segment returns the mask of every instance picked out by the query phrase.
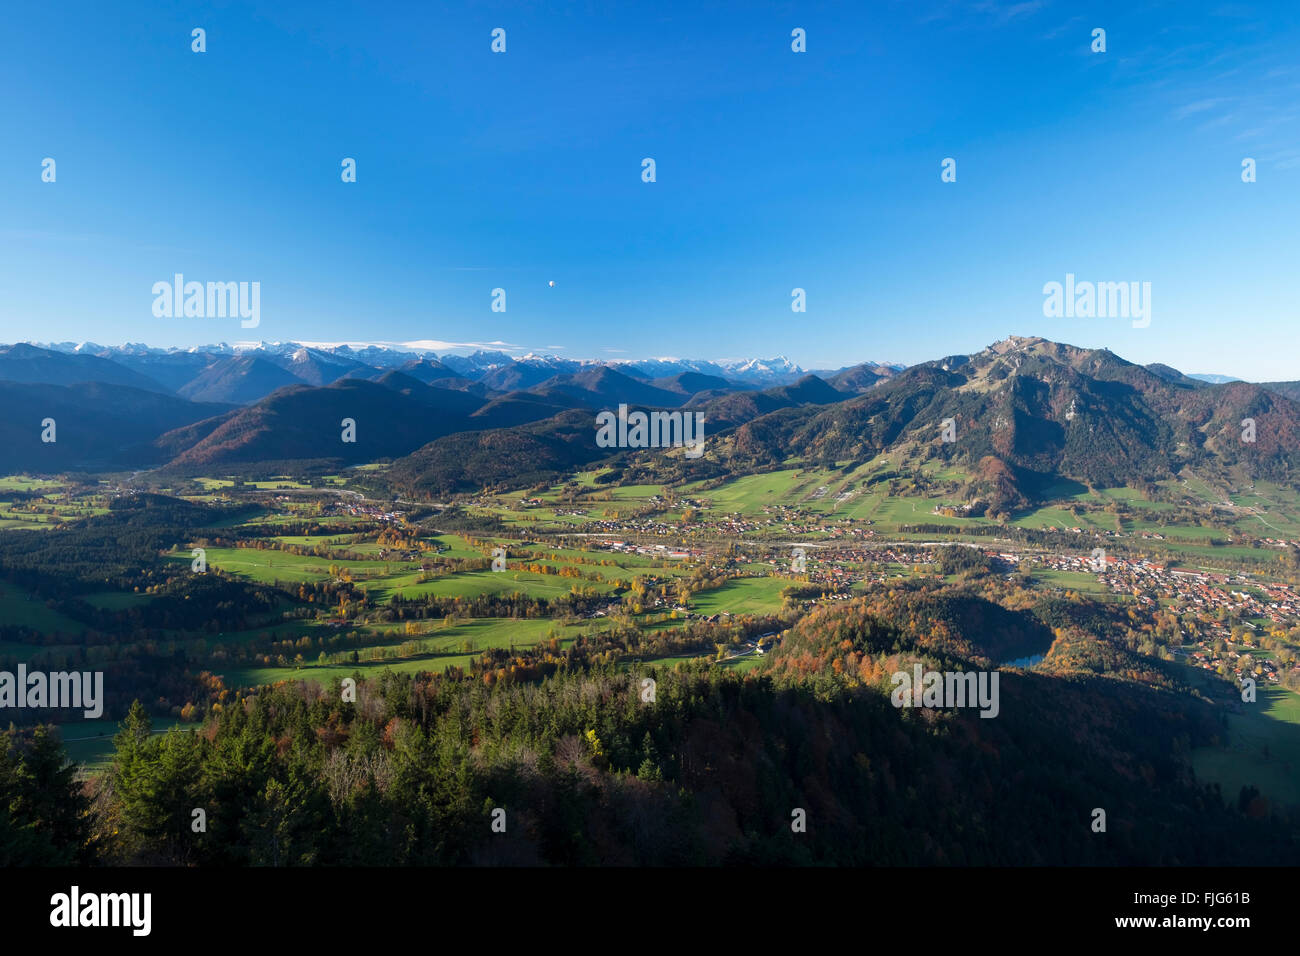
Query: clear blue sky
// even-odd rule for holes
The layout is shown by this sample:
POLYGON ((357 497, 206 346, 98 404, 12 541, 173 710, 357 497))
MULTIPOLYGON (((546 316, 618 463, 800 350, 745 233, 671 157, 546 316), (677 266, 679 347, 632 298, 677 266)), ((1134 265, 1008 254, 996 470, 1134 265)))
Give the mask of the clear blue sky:
POLYGON ((807 367, 836 367, 867 359, 911 362, 979 348, 1012 332, 1111 349, 1130 359, 1259 379, 1299 379, 1300 3, 929 1, 834 4, 585 3, 581 4, 11 4, 0 37, 0 339, 177 345, 246 340, 498 342, 575 357, 767 357, 781 353, 807 367), (260 281, 263 319, 255 331, 225 319, 154 319, 150 286, 179 272, 196 281, 260 281), (1042 317, 1042 286, 1070 272, 1085 280, 1152 282, 1152 322, 1042 317), (358 183, 340 182, 342 157, 358 160, 358 183), (942 158, 958 159, 958 182, 940 183, 942 158), (807 314, 790 312, 790 289, 807 289, 807 314), (1090 53, 1092 28, 1107 29, 1107 53, 1090 53), (508 312, 490 312, 490 290, 506 288, 508 312), (207 29, 207 53, 190 52, 190 30, 207 29), (507 53, 489 51, 492 28, 507 29, 507 53), (1255 157, 1259 182, 1242 184, 1240 162, 1255 157), (806 29, 808 53, 790 52, 792 28, 806 29), (56 158, 57 183, 41 183, 41 159, 56 158), (641 159, 656 158, 658 182, 641 182, 641 159))

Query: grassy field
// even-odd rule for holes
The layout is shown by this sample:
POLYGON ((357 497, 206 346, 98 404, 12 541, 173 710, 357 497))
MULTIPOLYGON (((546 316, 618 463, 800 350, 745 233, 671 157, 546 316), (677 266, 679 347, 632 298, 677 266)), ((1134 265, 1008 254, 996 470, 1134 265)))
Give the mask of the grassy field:
POLYGON ((81 634, 84 630, 84 625, 77 621, 47 607, 43 601, 31 599, 22 589, 12 583, 0 581, 0 620, 7 624, 33 628, 45 634, 58 633, 68 635, 81 634))
MULTIPOLYGON (((110 764, 114 750, 113 739, 119 729, 118 723, 110 720, 81 720, 58 725, 70 762, 79 765, 85 773, 96 773, 107 769, 110 764)), ((152 722, 154 733, 161 733, 180 723, 175 719, 153 717, 152 722)), ((197 728, 198 724, 188 724, 181 727, 197 728)))
POLYGON ((1034 568, 1031 572, 1031 577, 1034 582, 1051 587, 1060 587, 1087 594, 1094 598, 1104 596, 1108 597, 1113 594, 1109 586, 1099 580, 1098 575, 1085 572, 1064 571, 1052 569, 1034 568))
MULTIPOLYGON (((295 479, 290 476, 278 476, 265 480, 243 481, 243 487, 258 490, 309 490, 312 486, 308 483, 295 479)), ((235 481, 231 478, 200 477, 193 480, 207 491, 221 490, 235 487, 235 481)), ((342 479, 332 476, 324 480, 329 484, 334 485, 343 483, 342 479)))
POLYGON ((367 593, 376 600, 385 601, 398 594, 407 599, 423 597, 430 594, 440 597, 462 597, 467 598, 491 594, 521 594, 537 598, 554 598, 568 593, 576 586, 592 589, 599 592, 609 592, 614 588, 608 580, 595 581, 523 571, 512 571, 508 566, 505 572, 481 571, 466 571, 443 575, 420 583, 418 572, 402 575, 394 575, 365 583, 367 593))
POLYGON ((1225 746, 1199 748, 1193 752, 1192 763, 1199 778, 1218 783, 1226 798, 1233 801, 1243 785, 1253 785, 1271 800, 1300 806, 1300 695, 1277 687, 1260 687, 1256 704, 1243 704, 1246 713, 1228 715, 1228 737, 1225 746))
POLYGON ((687 486, 686 495, 697 496, 708 502, 708 511, 729 514, 737 513, 752 515, 762 514, 763 508, 779 505, 795 505, 817 492, 831 480, 831 471, 788 469, 737 478, 715 489, 695 493, 687 486))
POLYGON ((149 595, 130 592, 101 592, 84 596, 85 601, 98 609, 117 611, 146 604, 149 600, 149 595))
MULTIPOLYGON (((378 557, 379 547, 374 541, 346 542, 341 535, 277 536, 278 541, 307 547, 323 545, 360 554, 360 560, 333 559, 270 549, 208 547, 206 554, 209 567, 259 583, 324 581, 332 578, 330 566, 343 570, 375 600, 383 602, 398 594, 409 599, 431 594, 442 597, 471 597, 483 594, 523 594, 540 598, 557 597, 577 586, 607 593, 619 582, 644 574, 673 578, 689 571, 687 563, 641 555, 545 546, 528 547, 507 539, 489 539, 483 546, 473 545, 459 535, 443 534, 424 538, 423 554, 430 559, 490 559, 492 544, 506 545, 509 555, 505 572, 470 570, 439 574, 422 581, 418 560, 386 560, 378 557), (582 576, 576 577, 527 570, 532 564, 571 569, 582 576)), ((191 561, 190 550, 183 549, 170 555, 175 561, 191 561)))
POLYGON ((0 530, 29 529, 47 528, 68 521, 106 513, 106 508, 92 504, 89 499, 73 499, 53 489, 46 489, 44 497, 22 501, 0 500, 0 530))
MULTIPOLYGON (((1227 734, 1221 745, 1195 748, 1191 756, 1192 766, 1199 778, 1219 785, 1226 799, 1234 801, 1243 786, 1255 786, 1270 800, 1300 806, 1300 695, 1281 687, 1259 684, 1256 703, 1241 703, 1242 712, 1227 714, 1227 734)), ((1203 671, 1181 662, 1176 665, 1193 686, 1222 689, 1222 682, 1203 671)))
MULTIPOLYGON (((429 633, 411 636, 394 633, 387 638, 390 643, 413 641, 426 646, 428 650, 406 658, 388 657, 384 659, 321 665, 310 661, 302 666, 232 668, 221 672, 228 687, 244 687, 266 684, 284 680, 306 680, 323 683, 359 672, 369 675, 387 669, 400 672, 441 671, 451 666, 466 668, 489 648, 531 647, 554 636, 559 637, 562 646, 566 646, 587 630, 605 626, 603 622, 587 622, 580 626, 566 627, 547 619, 480 618, 460 622, 451 627, 438 627, 429 633)), ((368 647, 384 646, 384 638, 380 638, 368 647)), ((364 656, 368 648, 361 648, 358 655, 364 656)))
POLYGON ((782 602, 781 591, 793 583, 785 578, 766 577, 762 578, 740 578, 729 580, 721 587, 696 593, 691 600, 692 610, 702 615, 711 615, 722 612, 756 615, 775 613, 780 609, 782 602))
MULTIPOLYGON (((350 561, 333 562, 329 559, 298 555, 276 550, 259 550, 248 548, 206 548, 206 559, 209 567, 260 583, 318 581, 330 579, 329 568, 332 563, 348 568, 356 579, 365 578, 368 572, 385 572, 384 562, 350 561)), ((172 555, 176 560, 188 563, 192 560, 190 551, 186 550, 172 555)))
POLYGON ((765 658, 759 655, 751 653, 744 656, 730 658, 722 662, 720 662, 718 666, 744 673, 754 670, 760 667, 765 658))
POLYGON ((15 491, 30 492, 37 491, 48 492, 63 488, 62 482, 52 479, 32 477, 25 475, 0 476, 0 492, 7 491, 15 491))

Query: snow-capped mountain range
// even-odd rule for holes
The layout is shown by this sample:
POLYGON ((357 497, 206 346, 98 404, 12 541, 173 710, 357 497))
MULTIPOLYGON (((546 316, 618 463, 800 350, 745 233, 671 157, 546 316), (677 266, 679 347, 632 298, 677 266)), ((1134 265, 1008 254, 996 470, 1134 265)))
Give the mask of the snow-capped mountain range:
MULTIPOLYGON (((745 387, 767 387, 793 383, 810 373, 784 356, 767 359, 734 359, 708 360, 656 357, 641 359, 572 359, 536 352, 514 355, 502 350, 480 349, 463 355, 436 347, 444 343, 420 342, 386 343, 358 342, 239 342, 190 347, 158 348, 135 343, 107 347, 93 342, 31 343, 53 351, 156 367, 173 364, 189 365, 202 358, 232 357, 263 358, 291 372, 314 365, 336 366, 353 364, 382 369, 396 369, 418 360, 437 361, 456 374, 478 380, 494 372, 517 367, 530 380, 547 371, 550 375, 571 374, 602 365, 636 377, 656 379, 691 372, 714 376, 745 387)), ((883 363, 887 368, 902 369, 903 365, 883 363)), ((307 382, 319 376, 309 373, 302 376, 307 382)))

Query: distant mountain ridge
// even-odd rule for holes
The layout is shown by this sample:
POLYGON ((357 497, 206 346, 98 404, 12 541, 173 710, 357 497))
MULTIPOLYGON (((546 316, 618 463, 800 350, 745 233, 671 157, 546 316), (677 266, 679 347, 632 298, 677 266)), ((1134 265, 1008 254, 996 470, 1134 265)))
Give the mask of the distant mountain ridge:
MULTIPOLYGON (((884 452, 950 460, 973 477, 972 492, 1000 511, 1017 508, 1064 479, 1099 486, 1140 486, 1171 477, 1187 464, 1293 483, 1300 463, 1300 387, 1295 383, 1207 383, 1163 364, 1137 365, 1109 352, 1014 336, 971 355, 954 354, 907 368, 869 363, 762 387, 696 370, 651 377, 675 360, 607 363, 485 352, 439 359, 388 350, 382 367, 361 362, 353 345, 344 354, 306 346, 222 351, 80 348, 64 352, 27 345, 0 348, 0 382, 11 414, 8 445, 0 456, 11 470, 110 470, 159 467, 197 473, 306 461, 346 464, 390 460, 406 494, 419 494, 421 487, 459 490, 489 479, 500 486, 576 463, 639 458, 636 452, 595 446, 594 415, 622 404, 641 409, 681 409, 704 415, 710 448, 693 473, 749 473, 795 459, 826 463, 864 460, 884 452), (58 420, 58 448, 34 439, 45 416, 58 420), (158 372, 151 377, 113 360, 112 355, 158 372), (958 439, 941 442, 941 427, 951 421, 958 439), (85 380, 96 375, 126 378, 131 384, 85 380), (192 372, 194 376, 174 391, 164 386, 192 372), (1253 419, 1250 441, 1241 439, 1244 420, 1253 419), (492 450, 508 453, 491 466, 492 450)), ((772 361, 760 374, 786 374, 794 365, 772 361)))
MULTIPOLYGON (((92 342, 24 343, 0 347, 0 381, 66 385, 85 382, 125 385, 202 402, 254 405, 280 389, 295 385, 325 386, 350 378, 378 381, 389 371, 400 370, 431 386, 467 392, 486 402, 520 391, 553 392, 551 399, 566 396, 554 410, 600 398, 671 407, 742 391, 795 385, 809 373, 781 355, 770 359, 706 360, 671 358, 627 359, 572 359, 544 353, 511 354, 503 350, 481 349, 465 354, 435 352, 430 343, 312 343, 290 342, 219 343, 205 346, 161 348, 132 343, 112 347, 92 342), (598 381, 601 369, 615 373, 605 385, 584 396, 581 381, 598 381)), ((846 393, 861 392, 902 370, 903 366, 869 362, 818 374, 846 393)), ((515 401, 515 412, 500 410, 507 420, 518 418, 522 407, 515 401)))
POLYGON ((1085 349, 1033 337, 1012 337, 971 355, 956 355, 916 365, 856 397, 825 407, 808 406, 760 417, 738 426, 729 440, 729 454, 760 467, 796 456, 819 461, 865 460, 883 452, 902 451, 959 463, 976 476, 975 489, 998 511, 1017 508, 1036 498, 1040 490, 1066 478, 1098 487, 1139 486, 1174 477, 1183 466, 1191 465, 1294 484, 1300 474, 1300 404, 1273 388, 1244 382, 1211 385, 1162 365, 1140 366, 1103 349, 1085 349), (1250 440, 1242 439, 1244 420, 1253 421, 1250 440))
MULTIPOLYGON (((369 373, 428 361, 448 370, 445 375, 461 377, 499 391, 533 387, 556 375, 573 374, 595 367, 613 368, 631 377, 652 380, 693 373, 721 379, 733 386, 759 388, 792 384, 810 373, 783 356, 727 360, 706 360, 658 357, 641 359, 571 359, 543 353, 511 354, 502 350, 482 349, 464 355, 449 351, 440 353, 422 343, 303 343, 295 342, 219 343, 207 346, 159 348, 130 343, 120 346, 105 346, 95 343, 24 344, 23 346, 69 356, 82 356, 82 362, 100 360, 115 363, 161 384, 165 390, 177 391, 220 360, 252 356, 277 365, 305 384, 324 385, 343 377, 377 377, 369 373)), ((864 388, 864 377, 872 381, 902 371, 904 365, 867 362, 859 366, 814 372, 824 379, 837 374, 849 375, 864 388)))

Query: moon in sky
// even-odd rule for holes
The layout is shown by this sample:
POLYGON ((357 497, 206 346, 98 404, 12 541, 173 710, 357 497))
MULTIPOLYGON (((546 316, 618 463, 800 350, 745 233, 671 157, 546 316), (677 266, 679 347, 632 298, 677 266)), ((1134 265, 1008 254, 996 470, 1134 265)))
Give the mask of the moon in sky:
POLYGON ((555 285, 555 281, 551 279, 548 283, 549 287, 554 287, 555 285))

